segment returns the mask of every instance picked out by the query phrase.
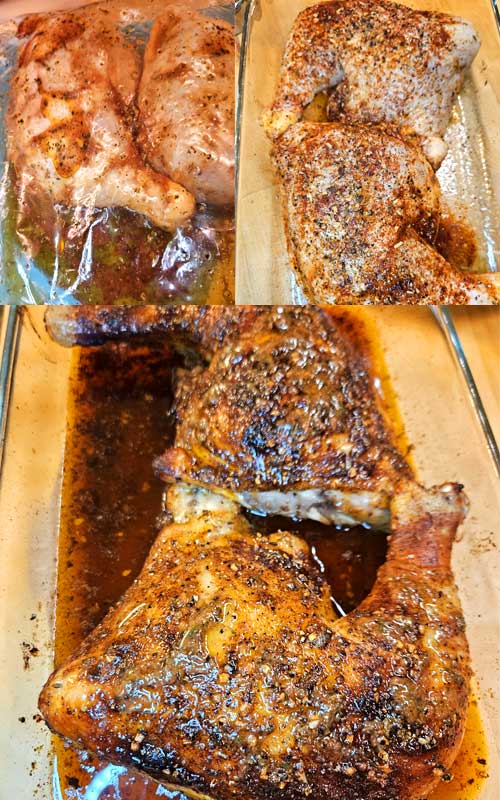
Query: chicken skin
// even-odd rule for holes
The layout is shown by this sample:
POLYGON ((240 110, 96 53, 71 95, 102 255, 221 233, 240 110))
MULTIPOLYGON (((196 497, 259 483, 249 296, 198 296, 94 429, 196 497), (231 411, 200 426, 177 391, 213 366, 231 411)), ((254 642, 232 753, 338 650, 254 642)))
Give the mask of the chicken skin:
POLYGON ((133 107, 140 75, 140 59, 134 48, 127 44, 117 28, 96 25, 95 19, 75 12, 28 17, 19 27, 18 36, 30 36, 20 53, 17 73, 14 79, 7 122, 9 158, 15 168, 20 200, 29 195, 48 200, 50 204, 86 208, 123 206, 146 216, 154 225, 173 231, 188 220, 195 211, 195 200, 187 190, 145 164, 136 147, 133 134, 133 107))
POLYGON ((386 423, 377 404, 368 362, 350 331, 319 308, 269 310, 252 325, 216 348, 209 364, 180 375, 176 396, 176 431, 174 445, 155 463, 158 471, 165 481, 181 481, 219 491, 255 511, 350 525, 360 522, 387 529, 389 522, 389 500, 397 477, 410 474, 406 463, 394 447, 386 423))
POLYGON ((349 123, 389 123, 420 144, 432 165, 437 168, 448 150, 443 138, 455 98, 460 88, 466 68, 470 66, 480 47, 478 35, 470 23, 460 18, 438 13, 418 11, 386 0, 333 0, 311 6, 298 15, 288 39, 275 101, 264 117, 265 128, 273 138, 280 136, 290 125, 301 118, 304 107, 321 91, 332 89, 329 107, 330 118, 340 118, 349 123))
POLYGON ((107 309, 49 309, 47 316, 49 330, 59 342, 91 344, 113 338, 151 334, 154 329, 182 348, 190 345, 201 350, 210 362, 180 373, 176 393, 177 422, 174 446, 157 460, 156 467, 164 481, 189 483, 220 493, 255 511, 350 525, 360 522, 387 529, 389 522, 389 502, 397 479, 410 476, 410 469, 396 448, 374 390, 369 362, 347 318, 342 321, 317 308, 240 307, 236 309, 122 309, 117 312, 107 309))
POLYGON ((274 145, 273 156, 281 180, 285 226, 290 259, 302 289, 312 302, 331 304, 499 304, 500 295, 495 285, 484 276, 467 275, 446 261, 433 245, 449 223, 443 214, 439 184, 430 165, 418 148, 391 131, 380 127, 352 126, 341 123, 300 122, 291 126, 274 145))
POLYGON ((51 676, 40 696, 40 710, 53 731, 106 759, 143 770, 171 788, 180 787, 221 800, 423 800, 447 774, 462 742, 469 697, 470 667, 463 615, 450 566, 452 544, 467 507, 460 486, 448 485, 428 491, 412 484, 398 487, 392 510, 392 535, 388 557, 368 598, 349 616, 335 620, 327 600, 327 587, 306 543, 286 532, 265 537, 253 532, 232 503, 198 491, 195 502, 175 500, 186 489, 174 488, 174 521, 161 532, 137 580, 75 654, 51 676))
POLYGON ((164 339, 178 348, 180 352, 199 353, 203 359, 209 360, 223 343, 251 330, 259 319, 273 314, 272 308, 265 306, 159 306, 155 305, 135 306, 82 305, 78 306, 48 306, 45 313, 45 325, 50 336, 59 344, 65 347, 81 346, 86 347, 98 346, 110 341, 137 341, 146 342, 152 339, 164 339))
POLYGON ((235 192, 234 140, 235 122, 234 92, 235 70, 235 39, 233 27, 226 22, 205 16, 198 12, 172 8, 167 10, 155 21, 144 57, 144 66, 139 93, 140 129, 140 147, 154 169, 171 177, 192 192, 198 200, 217 206, 233 205, 235 192))

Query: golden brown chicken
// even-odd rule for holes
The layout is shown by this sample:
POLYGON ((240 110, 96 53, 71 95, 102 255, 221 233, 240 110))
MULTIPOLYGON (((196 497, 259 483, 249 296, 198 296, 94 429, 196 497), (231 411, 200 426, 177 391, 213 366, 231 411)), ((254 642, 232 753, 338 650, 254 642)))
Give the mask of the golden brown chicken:
POLYGON ((85 309, 49 310, 47 320, 53 336, 64 343, 96 343, 108 338, 150 334, 154 329, 185 347, 190 344, 203 351, 210 363, 180 374, 176 396, 177 423, 174 446, 157 461, 157 469, 167 482, 181 481, 219 492, 256 511, 351 525, 360 522, 387 528, 389 523, 389 502, 396 480, 411 475, 408 466, 394 445, 374 390, 369 361, 360 347, 347 317, 342 321, 317 308, 241 307, 234 309, 85 309))
POLYGON ((138 579, 71 659, 52 675, 40 696, 40 709, 52 730, 106 759, 145 770, 166 785, 185 787, 218 800, 423 800, 447 774, 462 742, 469 695, 470 665, 462 613, 450 566, 452 542, 465 510, 465 499, 458 486, 448 485, 428 491, 413 485, 398 487, 392 510, 392 535, 388 557, 368 598, 349 616, 335 621, 327 599, 328 589, 305 544, 292 534, 280 533, 267 538, 253 532, 232 504, 200 491, 186 503, 183 489, 174 489, 173 508, 178 520, 162 530, 138 579))
POLYGON ((264 306, 118 306, 48 306, 45 313, 45 323, 50 336, 58 343, 65 347, 82 346, 98 346, 110 341, 120 341, 162 339, 171 342, 181 350, 196 351, 208 360, 223 342, 251 329, 259 317, 271 314, 271 308, 264 306))
POLYGON ((272 137, 277 137, 301 117, 304 107, 321 91, 332 89, 329 107, 330 116, 354 123, 389 123, 398 127, 404 136, 415 138, 436 169, 448 151, 443 138, 455 98, 460 88, 466 68, 470 66, 479 48, 479 38, 472 25, 465 20, 444 14, 419 11, 385 0, 333 0, 310 6, 298 15, 288 39, 275 101, 264 117, 266 129, 272 137))
POLYGON ((235 113, 234 91, 235 73, 235 40, 233 27, 227 22, 205 16, 198 12, 174 7, 166 10, 155 22, 144 56, 144 67, 139 90, 139 104, 141 132, 139 146, 151 165, 158 171, 173 178, 194 194, 198 201, 205 201, 214 205, 230 205, 234 203, 235 185, 234 151, 235 113))
POLYGON ((146 165, 138 151, 133 134, 133 109, 141 68, 140 59, 135 49, 126 42, 117 28, 106 24, 95 14, 84 15, 76 12, 27 17, 20 25, 18 35, 30 37, 20 51, 18 69, 12 85, 11 102, 7 120, 8 140, 8 157, 15 167, 18 193, 21 202, 30 195, 69 207, 101 207, 124 206, 144 215, 155 225, 171 230, 186 222, 195 211, 195 199, 186 189, 146 165))
POLYGON ((331 304, 498 304, 500 300, 498 289, 486 276, 467 275, 446 261, 434 247, 438 237, 442 238, 448 224, 443 216, 440 189, 431 167, 419 149, 389 130, 380 127, 352 126, 341 123, 300 122, 291 126, 274 145, 274 160, 281 179, 285 225, 290 259, 303 291, 312 302, 331 304))

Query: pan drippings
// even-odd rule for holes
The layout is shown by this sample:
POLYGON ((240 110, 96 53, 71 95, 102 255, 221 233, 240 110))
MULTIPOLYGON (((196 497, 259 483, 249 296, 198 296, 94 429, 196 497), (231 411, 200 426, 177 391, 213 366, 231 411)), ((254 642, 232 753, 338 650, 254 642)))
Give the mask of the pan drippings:
MULTIPOLYGON (((80 353, 74 367, 72 386, 72 412, 68 432, 62 526, 60 541, 56 649, 56 661, 59 665, 99 621, 137 575, 156 534, 161 520, 164 485, 153 475, 153 459, 173 440, 173 421, 170 414, 172 374, 175 363, 169 350, 115 345, 80 353)), ((384 560, 386 551, 386 535, 358 528, 350 531, 309 522, 295 523, 286 520, 286 528, 304 536, 324 569, 336 601, 344 611, 349 611, 370 591, 377 569, 384 560)), ((151 780, 98 762, 85 753, 75 753, 57 743, 57 765, 60 793, 64 800, 147 800, 156 797, 169 797, 173 800, 185 800, 183 795, 158 785, 151 780)), ((486 767, 481 725, 474 705, 463 753, 456 766, 457 779, 438 793, 439 800, 473 800, 486 767)), ((283 519, 267 518, 264 529, 269 533, 285 527, 283 519)), ((258 526, 263 530, 263 519, 258 517, 258 526)))

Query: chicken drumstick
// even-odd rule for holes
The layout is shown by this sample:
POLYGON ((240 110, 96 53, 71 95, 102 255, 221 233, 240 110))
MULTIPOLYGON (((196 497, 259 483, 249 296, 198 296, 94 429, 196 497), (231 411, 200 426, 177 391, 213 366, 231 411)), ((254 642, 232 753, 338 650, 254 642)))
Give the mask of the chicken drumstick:
POLYGON ((460 88, 466 68, 471 64, 479 49, 479 37, 470 23, 460 18, 443 14, 419 11, 385 0, 332 0, 310 6, 298 15, 288 40, 275 101, 264 117, 265 128, 274 139, 301 118, 304 107, 320 92, 332 88, 329 111, 331 118, 341 118, 350 123, 388 123, 399 128, 403 136, 414 138, 422 147, 427 157, 436 169, 448 152, 443 137, 455 98, 460 88))
POLYGON ((336 622, 326 601, 327 587, 304 543, 289 533, 276 534, 268 538, 252 533, 233 504, 210 497, 161 532, 138 579, 69 661, 52 674, 40 697, 40 709, 52 730, 106 759, 146 771, 165 784, 224 800, 422 800, 445 777, 457 754, 463 736, 469 696, 470 663, 462 613, 450 566, 451 546, 467 505, 459 486, 448 485, 428 491, 412 484, 398 487, 392 506, 392 535, 388 557, 369 596, 354 612, 336 622))

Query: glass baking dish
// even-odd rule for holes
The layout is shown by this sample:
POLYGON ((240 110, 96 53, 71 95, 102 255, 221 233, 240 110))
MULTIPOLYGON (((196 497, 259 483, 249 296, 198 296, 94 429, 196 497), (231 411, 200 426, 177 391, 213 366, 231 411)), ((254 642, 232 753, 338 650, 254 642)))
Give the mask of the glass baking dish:
MULTIPOLYGON (((116 303, 234 303, 234 212, 232 208, 216 209, 200 204, 194 216, 174 232, 168 232, 152 224, 148 218, 125 207, 87 208, 83 205, 66 209, 60 204, 42 201, 38 195, 27 203, 23 202, 24 193, 16 189, 16 176, 7 154, 7 112, 22 39, 17 37, 18 24, 26 14, 71 10, 79 12, 92 6, 117 27, 126 41, 140 53, 144 48, 154 21, 174 0, 20 0, 0 3, 0 302, 39 304, 116 303)), ((181 5, 183 14, 197 8, 207 16, 234 23, 233 6, 224 0, 188 0, 181 5)), ((28 166, 18 178, 19 184, 29 183, 32 177, 28 166)))
MULTIPOLYGON (((241 25, 243 29, 239 84, 240 108, 238 123, 239 151, 239 170, 237 220, 237 250, 236 303, 303 303, 305 298, 296 281, 289 263, 283 226, 278 182, 272 167, 269 142, 260 123, 261 114, 273 99, 286 40, 295 17, 302 9, 313 4, 313 0, 248 0, 241 12, 241 25)), ((489 0, 398 0, 404 4, 425 10, 439 11, 462 16, 473 22, 481 37, 482 46, 457 100, 446 136, 450 152, 437 173, 444 195, 452 209, 470 221, 476 235, 478 251, 472 270, 481 273, 498 271, 500 262, 500 77, 497 67, 499 39, 495 18, 496 6, 489 0)))
MULTIPOLYGON (((0 800, 61 800, 52 787, 53 754, 50 735, 37 713, 37 696, 52 667, 58 532, 61 503, 61 485, 65 448, 69 377, 78 351, 71 352, 53 343, 45 333, 42 307, 24 310, 2 308, 1 331, 4 354, 2 365, 2 394, 9 411, 5 430, 0 488, 0 744, 0 800)), ((499 796, 500 688, 500 484, 471 395, 440 328, 429 309, 383 308, 357 309, 373 331, 386 365, 419 480, 428 485, 454 480, 464 484, 472 506, 454 553, 454 566, 467 621, 482 717, 489 747, 488 774, 480 800, 495 800, 499 796)), ((74 800, 103 800, 104 794, 83 795, 75 792, 74 800)), ((498 311, 492 308, 491 329, 498 328, 498 311)), ((498 341, 491 343, 491 359, 498 358, 498 341)), ((468 800, 461 794, 453 800, 468 800)), ((170 796, 161 789, 158 796, 170 796)))

